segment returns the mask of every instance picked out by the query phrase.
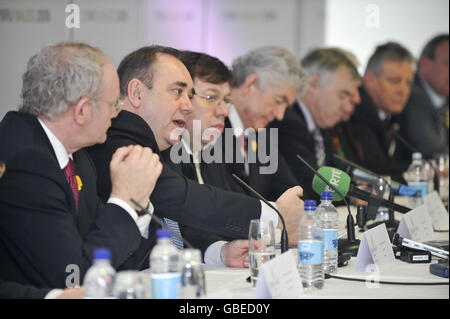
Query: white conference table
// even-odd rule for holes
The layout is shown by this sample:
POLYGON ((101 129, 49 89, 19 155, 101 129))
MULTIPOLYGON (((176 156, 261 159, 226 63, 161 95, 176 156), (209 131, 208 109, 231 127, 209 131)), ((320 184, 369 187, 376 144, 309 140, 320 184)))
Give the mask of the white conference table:
MULTIPOLYGON (((394 263, 380 267, 377 278, 375 273, 359 273, 354 270, 356 258, 352 257, 349 261, 347 266, 338 268, 337 276, 362 279, 366 282, 354 282, 331 278, 326 279, 323 290, 304 293, 300 299, 318 299, 322 298, 333 299, 358 299, 365 298, 370 299, 374 298, 387 299, 449 299, 449 285, 431 286, 420 286, 392 285, 371 283, 371 279, 394 282, 448 282, 448 279, 432 275, 429 271, 429 263, 423 264, 411 264, 396 259, 394 263)), ((223 298, 230 297, 234 299, 250 299, 254 298, 255 289, 245 280, 250 274, 248 269, 234 269, 204 265, 207 294, 213 298, 223 298)), ((340 235, 346 234, 345 227, 345 221, 348 213, 346 207, 338 207, 339 217, 340 235)), ((449 239, 449 232, 435 233, 435 240, 449 239)), ((352 206, 351 210, 356 219, 356 207, 352 206)), ((355 235, 360 238, 361 234, 356 226, 355 235)), ((296 258, 296 249, 289 249, 296 258)), ((396 214, 396 218, 401 219, 401 214, 396 214)))

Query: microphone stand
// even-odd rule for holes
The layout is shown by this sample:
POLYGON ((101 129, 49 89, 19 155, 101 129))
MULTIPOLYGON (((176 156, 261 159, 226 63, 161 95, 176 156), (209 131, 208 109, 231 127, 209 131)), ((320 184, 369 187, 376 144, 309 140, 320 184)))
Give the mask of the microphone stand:
POLYGON ((255 190, 236 175, 233 172, 232 176, 242 185, 248 190, 249 190, 267 205, 273 209, 278 215, 279 216, 283 226, 283 230, 282 230, 280 242, 281 246, 281 252, 283 253, 289 250, 289 244, 287 231, 284 219, 280 212, 267 200, 255 190))
POLYGON ((297 158, 304 164, 317 176, 323 181, 340 196, 346 205, 348 212, 346 221, 347 231, 347 238, 342 238, 338 239, 338 249, 342 254, 349 253, 353 256, 357 256, 358 249, 361 241, 355 238, 355 222, 352 214, 351 213, 350 206, 344 195, 335 187, 319 173, 308 163, 299 155, 297 153, 297 158))
MULTIPOLYGON (((358 169, 370 175, 375 176, 380 179, 389 186, 389 199, 387 200, 394 202, 395 193, 392 186, 392 183, 388 183, 388 181, 383 177, 361 166, 346 159, 340 157, 333 153, 333 158, 337 160, 346 164, 346 172, 352 176, 352 168, 358 169)), ((388 212, 389 219, 386 223, 387 230, 395 232, 399 226, 399 222, 395 220, 394 209, 389 207, 388 212)), ((368 219, 375 219, 379 206, 373 203, 370 199, 368 203, 367 213, 368 219)), ((378 222, 368 226, 369 229, 379 225, 382 222, 378 222)))

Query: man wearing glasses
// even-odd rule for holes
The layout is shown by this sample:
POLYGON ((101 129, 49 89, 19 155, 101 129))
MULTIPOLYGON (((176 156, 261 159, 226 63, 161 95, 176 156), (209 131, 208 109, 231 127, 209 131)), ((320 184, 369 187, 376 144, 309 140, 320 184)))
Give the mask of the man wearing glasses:
MULTIPOLYGON (((104 164, 117 147, 133 144, 148 146, 158 153, 179 142, 180 136, 186 126, 186 117, 194 110, 191 102, 194 92, 192 79, 183 63, 177 59, 179 52, 171 48, 156 46, 142 48, 129 54, 120 64, 118 70, 121 86, 121 97, 125 105, 118 117, 114 119, 105 144, 95 146, 90 151, 100 177, 99 192, 104 199, 109 190, 109 178, 108 169, 104 164)), ((151 198, 156 214, 185 225, 236 239, 247 238, 250 219, 272 219, 275 225, 281 225, 275 212, 258 200, 237 193, 225 191, 211 186, 201 185, 178 174, 165 165, 162 174, 151 198)), ((293 230, 300 217, 303 203, 295 194, 283 198, 277 204, 293 230)), ((230 251, 234 251, 236 241, 218 248, 213 259, 229 265, 225 256, 230 256, 230 251)), ((238 257, 241 267, 245 266, 245 251, 238 257)), ((294 244, 296 236, 296 229, 290 236, 294 244)))
POLYGON ((95 169, 84 148, 106 140, 106 133, 117 113, 119 93, 119 78, 111 60, 98 49, 82 43, 64 42, 45 47, 30 59, 23 77, 22 102, 18 112, 11 111, 6 114, 0 125, 0 159, 5 162, 6 170, 0 183, 0 279, 24 285, 32 285, 38 288, 65 288, 71 285, 80 285, 87 270, 92 264, 93 252, 96 248, 105 247, 111 250, 113 267, 118 270, 139 268, 140 257, 149 250, 144 246, 151 217, 138 215, 139 207, 134 206, 131 197, 141 206, 150 208, 149 197, 162 170, 159 157, 148 148, 133 146, 118 149, 107 164, 111 171, 112 186, 105 205, 97 197, 95 169))

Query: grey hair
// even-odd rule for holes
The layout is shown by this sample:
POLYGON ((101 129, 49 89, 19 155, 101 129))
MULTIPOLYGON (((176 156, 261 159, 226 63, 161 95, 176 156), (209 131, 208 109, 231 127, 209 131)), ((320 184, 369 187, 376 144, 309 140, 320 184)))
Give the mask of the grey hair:
POLYGON ((43 48, 28 61, 27 68, 22 78, 23 82, 21 95, 22 103, 19 107, 19 112, 30 114, 43 119, 55 119, 65 112, 72 105, 76 103, 84 96, 94 96, 99 89, 103 73, 102 67, 107 63, 112 63, 111 59, 99 49, 83 43, 71 42, 61 42, 43 48))
POLYGON ((326 83, 335 72, 342 67, 347 68, 351 72, 354 79, 361 80, 361 77, 358 72, 357 67, 355 64, 355 57, 349 52, 339 48, 322 48, 320 49, 315 49, 311 51, 302 59, 301 64, 302 66, 309 76, 318 75, 320 84, 326 83))
POLYGON ((232 74, 231 87, 238 87, 244 83, 247 77, 251 74, 257 74, 259 81, 259 88, 263 90, 272 87, 278 87, 287 82, 298 90, 300 95, 307 88, 307 76, 297 60, 291 53, 283 48, 275 46, 265 46, 250 51, 234 60, 232 64, 232 74))
POLYGON ((406 48, 399 44, 394 42, 388 42, 388 43, 378 46, 375 51, 370 58, 367 65, 366 69, 366 73, 369 71, 373 72, 378 77, 383 71, 384 63, 387 61, 405 62, 403 61, 409 62, 412 64, 416 61, 412 55, 406 48))

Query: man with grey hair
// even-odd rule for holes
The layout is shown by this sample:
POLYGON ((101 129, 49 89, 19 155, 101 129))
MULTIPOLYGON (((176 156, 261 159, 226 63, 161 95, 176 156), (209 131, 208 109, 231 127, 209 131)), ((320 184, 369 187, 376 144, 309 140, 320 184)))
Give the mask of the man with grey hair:
MULTIPOLYGON (((150 219, 149 215, 139 216, 138 209, 130 199, 134 199, 143 207, 150 207, 149 198, 162 169, 159 157, 148 148, 133 146, 118 149, 112 157, 110 165, 112 180, 112 189, 107 203, 102 205, 96 190, 96 174, 92 162, 83 148, 98 143, 103 143, 112 118, 116 116, 119 108, 119 79, 114 66, 109 58, 98 49, 82 43, 65 42, 45 47, 30 59, 23 77, 22 101, 19 112, 11 111, 6 114, 0 125, 0 159, 5 162, 6 170, 0 183, 0 277, 4 280, 42 288, 62 288, 79 285, 87 270, 92 264, 94 249, 106 246, 111 252, 111 262, 114 269, 140 268, 141 258, 149 251, 144 243, 150 219)), ((53 298, 62 291, 51 291, 53 298)))
POLYGON ((353 113, 355 104, 359 101, 358 87, 361 81, 359 74, 352 61, 339 49, 315 49, 310 52, 302 59, 301 64, 308 75, 308 87, 304 95, 296 101, 292 107, 287 110, 284 120, 280 121, 275 121, 271 127, 278 128, 280 137, 280 152, 286 159, 291 169, 303 186, 306 194, 313 198, 318 198, 313 192, 311 184, 314 176, 297 158, 297 154, 303 157, 315 169, 327 164, 332 166, 333 160, 331 154, 334 153, 330 130, 339 122, 345 120, 353 113))
POLYGON ((404 145, 400 144, 395 137, 396 132, 399 128, 399 124, 395 120, 394 116, 402 112, 409 98, 413 81, 413 66, 414 60, 409 51, 398 43, 389 42, 378 46, 369 60, 363 79, 363 84, 360 89, 361 101, 350 121, 353 133, 353 142, 358 151, 360 165, 380 175, 391 175, 393 179, 399 182, 404 182, 402 174, 410 164, 410 158, 403 158, 404 150, 404 145))
POLYGON ((444 154, 449 152, 449 130, 448 126, 449 106, 449 33, 438 35, 434 37, 425 45, 418 62, 417 72, 415 76, 414 83, 410 98, 401 116, 401 128, 403 137, 418 149, 425 157, 429 158, 436 154, 444 154), (417 127, 421 128, 419 131, 417 127))
MULTIPOLYGON (((274 200, 287 189, 299 184, 286 164, 284 158, 278 153, 278 136, 275 131, 265 130, 266 126, 276 119, 283 119, 286 109, 305 88, 306 84, 306 75, 295 57, 288 51, 283 48, 274 46, 265 46, 250 51, 234 60, 232 64, 231 101, 229 114, 225 121, 224 155, 227 156, 227 144, 226 133, 232 129, 233 133, 233 145, 241 152, 237 152, 235 160, 231 163, 225 160, 228 170, 242 179, 264 196, 270 200, 274 200), (268 158, 264 158, 265 154, 269 154, 268 158)), ((241 187, 243 192, 252 195, 246 189, 241 187)))

